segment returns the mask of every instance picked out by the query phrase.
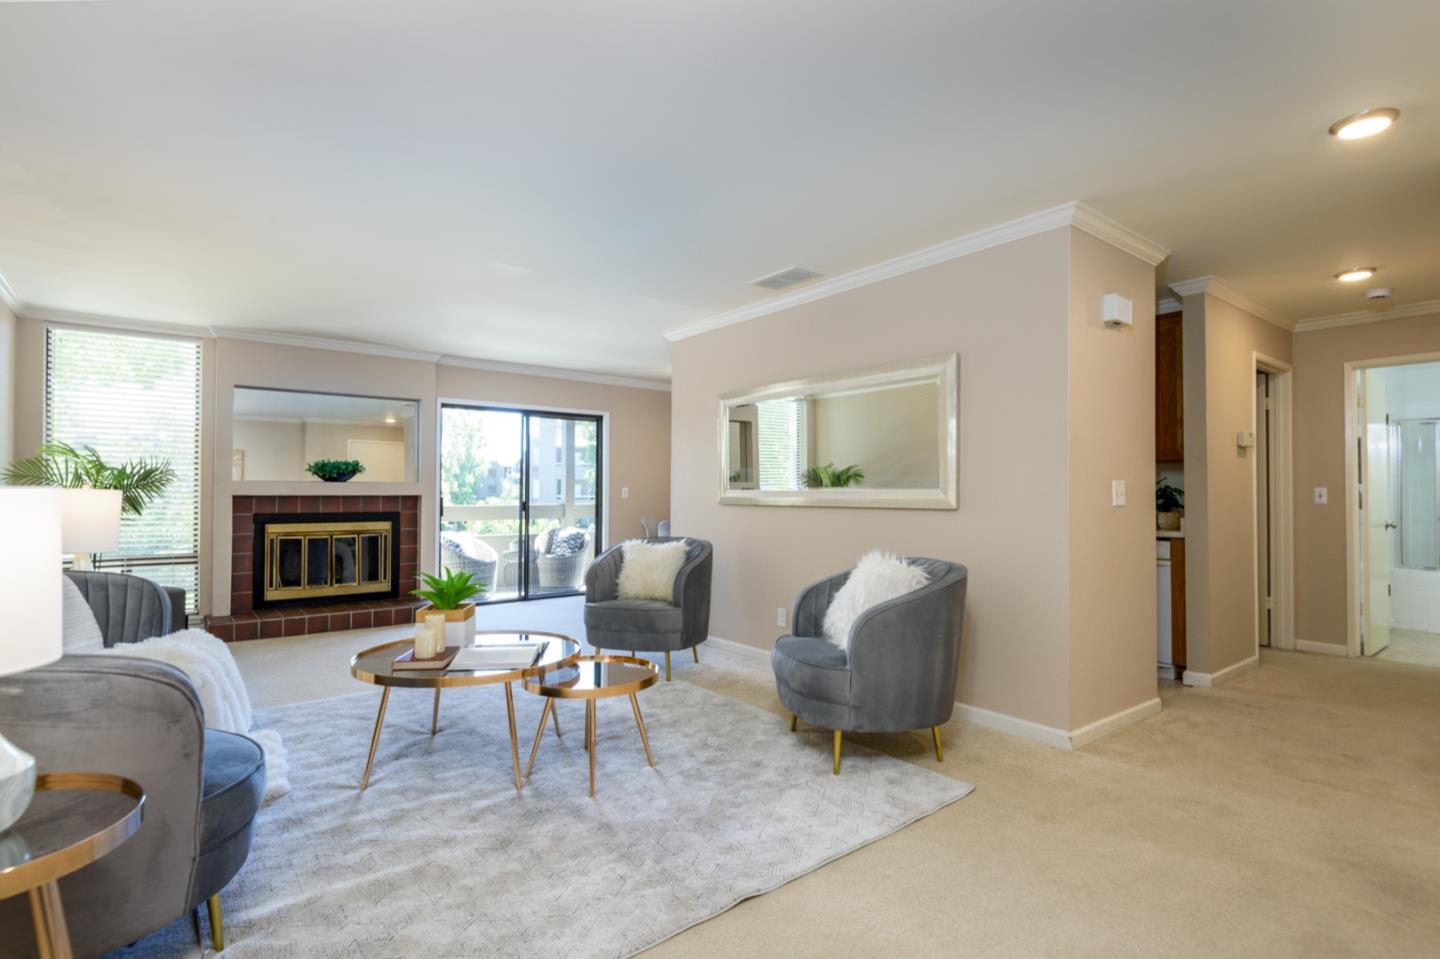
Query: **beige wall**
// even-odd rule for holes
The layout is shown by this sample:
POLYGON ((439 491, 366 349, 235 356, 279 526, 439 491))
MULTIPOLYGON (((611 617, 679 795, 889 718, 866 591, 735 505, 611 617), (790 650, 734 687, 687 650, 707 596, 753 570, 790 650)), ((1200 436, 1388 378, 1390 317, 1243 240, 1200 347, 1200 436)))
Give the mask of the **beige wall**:
POLYGON ((1296 639, 1345 647, 1347 615, 1345 511, 1345 364, 1440 353, 1440 313, 1423 316, 1295 334, 1294 341, 1294 454, 1296 639), (1316 505, 1313 501, 1314 487, 1328 487, 1328 504, 1316 505))
MULTIPOLYGON (((1069 727, 1075 729, 1156 697, 1156 581, 1153 495, 1154 445, 1154 270, 1149 265, 1085 233, 1074 230, 1071 240, 1068 379, 1068 476, 1054 476, 1068 489, 1069 613, 1069 727), (1133 301, 1134 327, 1115 330, 1105 328, 1101 314, 1102 297, 1108 292, 1117 292, 1133 301), (1118 478, 1127 484, 1127 506, 1112 506, 1111 483, 1118 478)), ((1015 377, 1016 385, 990 411, 990 416, 1008 408, 1008 396, 1029 388, 1030 378, 1015 377)), ((1025 424, 1016 418, 1010 424, 1023 432, 1025 424)))
POLYGON ((234 420, 232 435, 233 451, 241 451, 244 455, 243 480, 265 479, 270 480, 304 481, 311 478, 305 473, 304 442, 303 430, 301 422, 286 422, 274 420, 234 420))
MULTIPOLYGON (((966 563, 970 581, 957 696, 962 702, 1059 729, 1072 729, 1070 656, 1071 594, 1067 336, 1094 337, 1093 350, 1107 353, 1106 371, 1076 387, 1084 403, 1121 402, 1152 409, 1152 396, 1140 394, 1153 377, 1153 270, 1114 269, 1115 283, 1134 296, 1138 329, 1100 341, 1100 330, 1082 329, 1089 313, 1070 314, 1072 230, 1065 227, 673 344, 672 497, 677 528, 716 543, 712 635, 764 648, 774 644, 776 607, 789 609, 803 585, 844 568, 872 547, 966 563), (959 353, 959 508, 954 511, 782 508, 717 504, 716 407, 722 393, 946 352, 959 353), (1100 381, 1123 366, 1125 371, 1111 393, 1100 381)), ((1081 529, 1101 543, 1134 541, 1150 573, 1139 583, 1133 558, 1117 564, 1125 597, 1138 611, 1126 614, 1115 649, 1086 645, 1085 656, 1135 656, 1134 662, 1110 664, 1124 676, 1115 687, 1077 695, 1078 716, 1115 711, 1154 697, 1154 583, 1150 509, 1141 500, 1117 520, 1108 512, 1110 475, 1147 489, 1153 462, 1153 426, 1142 411, 1126 422, 1113 450, 1134 443, 1113 466, 1084 468, 1105 474, 1081 529), (1135 630, 1145 620, 1144 648, 1135 630), (1138 681, 1148 669, 1148 688, 1138 681)), ((1087 249, 1084 288, 1114 265, 1087 249)), ((1080 622, 1088 645, 1097 627, 1080 622)), ((1076 675, 1080 685, 1094 677, 1090 667, 1076 675)))
POLYGON ((937 387, 924 384, 814 399, 810 421, 813 429, 812 465, 834 463, 838 468, 857 463, 865 470, 865 488, 931 489, 939 486, 939 411, 937 387))
POLYGON ((14 372, 16 320, 13 314, 4 303, 0 303, 0 464, 7 465, 12 460, 14 417, 14 372))
POLYGON ((1254 533, 1254 451, 1237 447, 1236 432, 1254 430, 1255 353, 1290 363, 1292 334, 1207 293, 1183 298, 1186 546, 1187 669, 1210 675, 1256 656, 1255 616, 1256 588, 1254 533))

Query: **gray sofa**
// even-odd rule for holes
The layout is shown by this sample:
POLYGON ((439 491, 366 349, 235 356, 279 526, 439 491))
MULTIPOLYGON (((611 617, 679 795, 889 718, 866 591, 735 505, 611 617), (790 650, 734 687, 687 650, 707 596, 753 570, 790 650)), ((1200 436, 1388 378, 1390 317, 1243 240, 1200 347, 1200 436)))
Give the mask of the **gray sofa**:
MULTIPOLYGON (((140 784, 147 794, 144 822, 136 836, 102 859, 59 882, 76 957, 102 956, 188 916, 195 917, 199 904, 208 903, 213 947, 224 948, 219 894, 247 860, 266 780, 263 751, 248 737, 207 728, 196 692, 183 672, 158 662, 123 657, 68 655, 51 665, 0 679, 0 727, 11 740, 37 758, 42 771, 97 771, 122 775, 140 784)), ((169 631, 175 612, 171 595, 149 581, 121 574, 69 573, 95 612, 107 647, 169 631)), ((0 955, 20 957, 34 956, 32 920, 23 896, 0 902, 0 955)))
POLYGON ((895 732, 931 728, 937 759, 943 759, 939 727, 952 715, 968 573, 964 566, 936 559, 912 558, 906 561, 926 569, 930 581, 918 590, 868 609, 852 624, 848 653, 824 638, 823 619, 832 599, 849 577, 848 571, 817 582, 802 591, 794 607, 791 634, 779 638, 771 654, 779 698, 792 713, 792 732, 798 720, 833 731, 833 772, 839 774, 842 732, 895 732))
MULTIPOLYGON (((708 541, 690 538, 679 538, 688 544, 687 557, 676 577, 670 601, 618 599, 618 582, 623 560, 623 544, 607 549, 585 572, 586 598, 584 617, 589 643, 598 649, 663 652, 667 682, 671 676, 670 652, 690 648, 698 663, 698 645, 708 637, 713 549, 708 541)), ((642 540, 649 543, 669 542, 674 540, 656 537, 642 540)))

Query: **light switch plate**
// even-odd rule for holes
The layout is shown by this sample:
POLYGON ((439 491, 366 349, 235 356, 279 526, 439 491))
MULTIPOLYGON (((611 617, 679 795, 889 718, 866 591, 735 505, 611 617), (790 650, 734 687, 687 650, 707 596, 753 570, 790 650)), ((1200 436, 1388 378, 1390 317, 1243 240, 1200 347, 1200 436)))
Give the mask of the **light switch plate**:
POLYGON ((621 491, 622 499, 629 499, 629 487, 622 487, 621 491))
POLYGON ((776 626, 780 628, 787 628, 787 622, 788 612, 785 607, 777 608, 776 621, 776 626))
POLYGON ((1112 480, 1112 506, 1117 507, 1124 507, 1126 504, 1126 484, 1124 480, 1112 480))
POLYGON ((1328 502, 1328 488, 1324 487, 1315 487, 1313 492, 1314 498, 1315 505, 1326 505, 1328 502))

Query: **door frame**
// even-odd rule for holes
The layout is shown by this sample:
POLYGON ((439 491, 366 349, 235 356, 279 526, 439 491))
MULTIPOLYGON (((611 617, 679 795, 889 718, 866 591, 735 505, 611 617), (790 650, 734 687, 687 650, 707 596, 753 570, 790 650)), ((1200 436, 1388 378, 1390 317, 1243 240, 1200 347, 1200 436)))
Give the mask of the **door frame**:
MULTIPOLYGON (((1291 650, 1296 648, 1294 617, 1294 574, 1293 395, 1293 366, 1289 363, 1255 351, 1252 355, 1253 371, 1270 374, 1272 391, 1270 431, 1270 481, 1268 490, 1271 518, 1269 530, 1272 557, 1275 607, 1271 623, 1271 649, 1291 650)), ((1251 486, 1251 536, 1252 582, 1256 587, 1256 605, 1260 600, 1258 588, 1260 568, 1258 525, 1259 521, 1258 456, 1250 458, 1251 486)), ((1252 610, 1252 627, 1255 655, 1259 656, 1260 638, 1257 610, 1252 610)), ((1252 433, 1256 429, 1259 411, 1254 386, 1250 388, 1252 433)))
MULTIPOLYGON (((600 488, 596 503, 599 511, 596 557, 608 549, 611 518, 610 449, 610 411, 480 399, 465 397, 436 396, 434 408, 434 437, 433 463, 435 479, 433 489, 436 505, 436 533, 431 561, 435 568, 439 569, 441 545, 438 531, 443 518, 440 483, 443 452, 442 423, 444 407, 448 405, 521 414, 553 415, 599 419, 600 488)), ((520 596, 510 600, 498 600, 486 605, 549 599, 582 593, 534 597, 520 596)), ((522 438, 522 458, 527 455, 528 447, 522 438)), ((526 490, 522 495, 522 502, 528 494, 526 490)), ((523 528, 520 535, 529 535, 523 528)))
POLYGON ((1358 578, 1362 563, 1358 552, 1364 545, 1358 541, 1356 525, 1359 521, 1358 489, 1358 456, 1355 408, 1357 399, 1355 385, 1356 373, 1362 370, 1440 362, 1440 352, 1421 353, 1344 362, 1344 416, 1346 577, 1346 655, 1351 658, 1360 658, 1360 590, 1358 578))

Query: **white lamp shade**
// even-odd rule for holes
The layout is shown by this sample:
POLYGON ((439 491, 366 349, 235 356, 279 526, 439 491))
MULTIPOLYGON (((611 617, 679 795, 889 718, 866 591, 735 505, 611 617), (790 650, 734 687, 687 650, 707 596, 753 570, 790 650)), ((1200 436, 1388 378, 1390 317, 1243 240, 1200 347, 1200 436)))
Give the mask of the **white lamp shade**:
POLYGON ((111 551, 117 549, 121 510, 121 494, 119 490, 79 489, 61 489, 62 509, 62 551, 66 554, 87 554, 111 551))
POLYGON ((0 610, 4 610, 4 622, 0 624, 0 676, 23 671, 58 660, 63 650, 61 539, 61 490, 52 488, 8 488, 0 488, 0 528, 6 531, 6 548, 0 551, 0 610))

